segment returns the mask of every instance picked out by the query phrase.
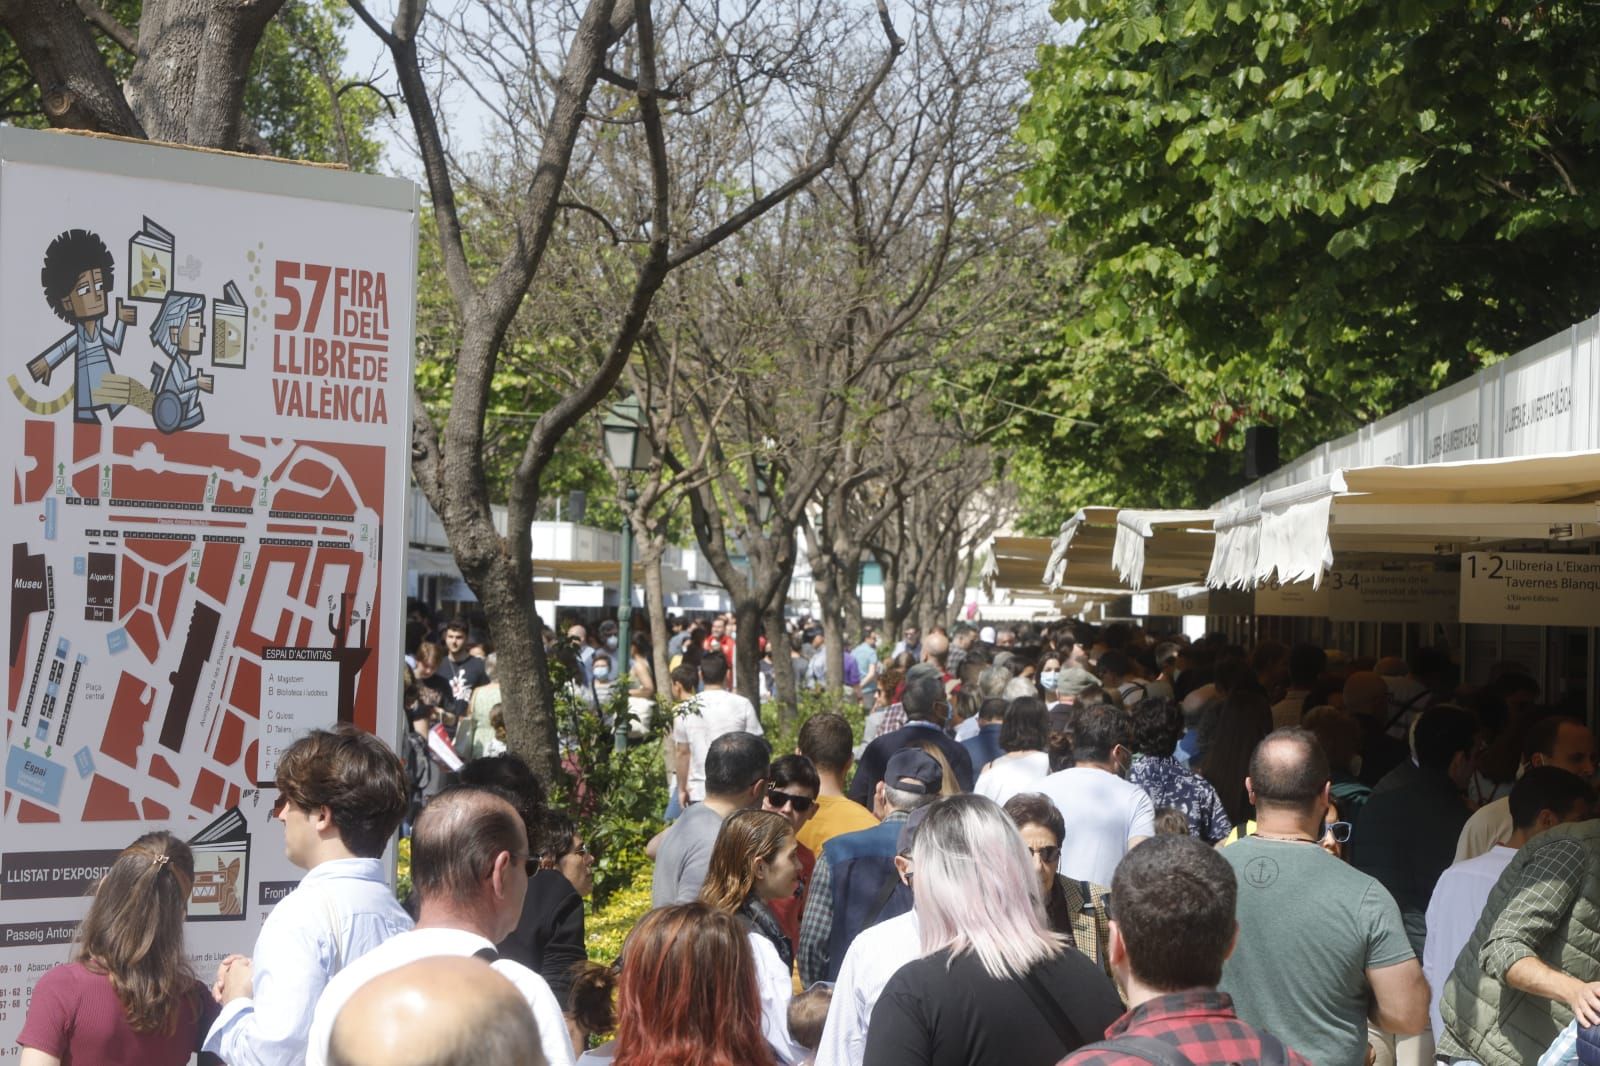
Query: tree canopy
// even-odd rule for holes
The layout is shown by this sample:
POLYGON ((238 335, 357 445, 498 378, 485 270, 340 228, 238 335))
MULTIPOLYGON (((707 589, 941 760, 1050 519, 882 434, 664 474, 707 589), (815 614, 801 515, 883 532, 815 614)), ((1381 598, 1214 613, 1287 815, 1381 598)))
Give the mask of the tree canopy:
POLYGON ((1480 0, 1345 0, 1310 6, 1278 0, 1056 0, 1056 18, 1082 27, 1074 40, 1043 49, 1019 135, 1034 153, 1026 196, 1059 218, 1058 244, 1071 259, 1049 327, 1019 344, 1010 393, 1098 424, 1021 422, 1025 437, 1080 489, 1095 502, 1187 503, 1213 496, 1238 476, 1217 452, 1237 448, 1246 424, 1280 424, 1286 455, 1353 428, 1590 313, 1600 269, 1600 201, 1593 194, 1600 134, 1595 47, 1600 11, 1578 3, 1513 4, 1480 0))

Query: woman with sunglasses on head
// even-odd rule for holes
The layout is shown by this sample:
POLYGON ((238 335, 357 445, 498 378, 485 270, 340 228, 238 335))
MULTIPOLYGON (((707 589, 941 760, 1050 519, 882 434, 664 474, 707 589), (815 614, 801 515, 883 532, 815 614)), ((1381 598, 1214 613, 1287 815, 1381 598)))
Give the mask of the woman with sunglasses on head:
POLYGON ((771 910, 770 902, 792 897, 799 883, 798 844, 793 826, 783 815, 769 811, 742 810, 725 819, 712 851, 699 901, 739 919, 746 928, 757 971, 762 1011, 762 1030, 780 1064, 799 1063, 806 1053, 791 1041, 787 1025, 787 1013, 792 994, 793 943, 783 932, 771 910))
POLYGON ((586 841, 581 836, 572 818, 563 811, 551 809, 544 813, 541 833, 538 843, 540 869, 558 871, 571 885, 580 897, 586 898, 593 892, 595 857, 586 841))
MULTIPOLYGON (((538 868, 530 874, 518 924, 496 947, 500 957, 520 964, 540 974, 557 1000, 565 1010, 574 978, 586 962, 584 903, 580 888, 558 863, 546 863, 545 856, 551 848, 551 814, 543 785, 524 760, 514 754, 481 757, 465 764, 457 773, 460 784, 500 790, 520 814, 531 852, 538 852, 538 868)), ((569 1015, 567 1027, 576 1047, 582 1034, 569 1015)), ((569 848, 578 842, 574 832, 564 846, 558 839, 555 846, 569 848)), ((589 868, 592 888, 592 859, 582 865, 589 868)))
MULTIPOLYGON (((809 759, 802 755, 790 754, 775 760, 769 768, 767 789, 763 796, 761 810, 782 814, 798 835, 817 812, 816 801, 820 788, 820 776, 809 759)), ((799 871, 799 883, 793 895, 787 898, 771 900, 769 906, 791 946, 799 943, 799 930, 807 893, 816 862, 816 854, 801 843, 795 852, 799 871)))
POLYGON ((960 795, 939 800, 928 808, 912 844, 910 860, 896 860, 913 893, 923 956, 901 967, 887 983, 874 1008, 866 1040, 864 1066, 1050 1066, 1086 1044, 1098 1040, 1123 1011, 1121 1000, 1105 973, 1047 926, 1039 876, 1023 839, 999 806, 981 795, 960 795))
MULTIPOLYGON (((188 846, 166 831, 142 835, 117 857, 100 882, 87 915, 79 927, 73 961, 48 971, 36 985, 18 1042, 22 1047, 20 1066, 57 1066, 62 1063, 90 1063, 101 1066, 182 1066, 194 1055, 220 1008, 191 971, 184 948, 184 924, 194 880, 193 856, 188 846)), ((202 1063, 216 1063, 215 1056, 201 1055, 202 1063)))
POLYGON ((1064 877, 1059 874, 1061 847, 1065 834, 1064 818, 1053 802, 1039 793, 1020 793, 1005 802, 1003 810, 1016 827, 1034 863, 1045 908, 1047 922, 1052 932, 1070 937, 1074 946, 1111 977, 1108 945, 1110 937, 1109 891, 1106 887, 1064 877))

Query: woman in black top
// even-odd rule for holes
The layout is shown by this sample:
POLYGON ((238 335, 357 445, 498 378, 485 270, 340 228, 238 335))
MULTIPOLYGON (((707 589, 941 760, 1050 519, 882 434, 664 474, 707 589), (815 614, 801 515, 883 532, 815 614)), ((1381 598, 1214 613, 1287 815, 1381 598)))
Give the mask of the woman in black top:
POLYGON ((924 956, 902 967, 887 983, 870 1019, 864 1066, 1050 1066, 1081 1046, 1102 1039, 1106 1028, 1124 1012, 1116 990, 1103 972, 1047 926, 1034 865, 1015 827, 996 804, 978 795, 945 798, 929 809, 916 835, 906 876, 913 890, 924 956))

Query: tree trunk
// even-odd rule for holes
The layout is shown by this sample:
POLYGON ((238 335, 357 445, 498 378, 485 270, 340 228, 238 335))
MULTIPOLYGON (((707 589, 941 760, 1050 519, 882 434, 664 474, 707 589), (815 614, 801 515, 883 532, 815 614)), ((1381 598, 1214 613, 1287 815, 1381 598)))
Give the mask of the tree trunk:
POLYGON ((0 24, 9 34, 33 81, 39 86, 47 119, 56 128, 92 130, 139 138, 146 134, 110 68, 106 65, 86 18, 71 0, 0 0, 0 24))
POLYGON ((763 613, 761 604, 753 598, 742 598, 735 601, 736 636, 735 643, 735 673, 736 691, 751 701, 752 705, 759 708, 760 704, 759 683, 759 666, 760 662, 759 641, 763 613))
POLYGON ((493 633, 497 651, 497 678, 503 692, 508 748, 524 757, 547 788, 561 772, 557 742, 554 695, 549 680, 543 637, 543 624, 534 607, 531 583, 522 583, 509 559, 493 563, 483 577, 469 583, 478 596, 493 633))
POLYGON ((646 609, 651 639, 651 667, 654 674, 655 689, 658 696, 669 692, 669 657, 667 649, 669 627, 664 596, 662 562, 666 547, 665 537, 649 530, 648 526, 641 532, 636 524, 638 536, 641 563, 644 569, 646 609))
POLYGON ((899 570, 898 561, 894 561, 883 567, 884 609, 883 624, 884 628, 883 639, 888 642, 888 646, 892 649, 900 637, 908 611, 907 594, 902 591, 899 570))
MULTIPOLYGON (((773 650, 774 670, 774 686, 780 723, 789 723, 798 717, 798 691, 785 627, 783 603, 781 599, 776 607, 767 611, 764 618, 767 638, 773 650)), ((774 752, 775 756, 785 753, 774 752)))
POLYGON ((138 55, 128 80, 125 95, 150 139, 225 149, 239 148, 245 86, 251 59, 268 22, 276 15, 284 0, 163 0, 143 5, 138 32, 138 55))
POLYGON ((806 538, 815 594, 819 605, 824 632, 825 677, 824 682, 826 691, 836 698, 842 693, 844 684, 842 624, 843 619, 838 568, 835 556, 823 547, 823 534, 818 534, 807 522, 803 526, 806 538))
POLYGON ((820 608, 824 632, 825 678, 826 690, 835 697, 841 695, 844 684, 843 649, 844 642, 842 605, 832 567, 824 564, 813 568, 813 580, 820 608))
POLYGON ((844 638, 848 642, 859 642, 865 635, 864 609, 859 587, 853 579, 846 583, 841 583, 840 596, 842 607, 844 638))

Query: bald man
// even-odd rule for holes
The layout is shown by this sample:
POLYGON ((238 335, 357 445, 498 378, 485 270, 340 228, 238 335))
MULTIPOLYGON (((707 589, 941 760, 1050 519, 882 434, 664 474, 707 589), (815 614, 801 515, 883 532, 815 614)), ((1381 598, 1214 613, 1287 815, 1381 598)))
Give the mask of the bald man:
POLYGON ((329 983, 316 1004, 304 1066, 325 1066, 334 1021, 347 1001, 366 983, 418 960, 443 955, 489 959, 493 968, 515 985, 536 1018, 543 1059, 550 1066, 573 1066, 575 1058, 561 1008, 544 979, 513 960, 499 957, 494 946, 508 937, 520 919, 532 861, 521 814, 496 791, 459 785, 442 791, 419 815, 412 838, 412 887, 418 902, 418 918, 414 930, 397 935, 343 968, 329 983))
POLYGON ((480 958, 437 956, 416 961, 376 977, 356 990, 340 1011, 332 1029, 328 1063, 335 1066, 547 1066, 537 1024, 525 998, 512 983, 480 958))
POLYGON ((1428 1025, 1429 989, 1393 898, 1382 884, 1319 847, 1329 804, 1331 769, 1315 735, 1300 726, 1275 730, 1255 749, 1245 786, 1256 811, 1256 832, 1221 852, 1238 877, 1238 945, 1225 965, 1221 990, 1231 996, 1241 1019, 1271 1032, 1309 1060, 1325 1066, 1359 1066, 1366 1058, 1368 1017, 1380 1029, 1403 1036, 1419 1035, 1428 1025))
POLYGON ((1362 726, 1361 765, 1358 775, 1365 784, 1374 785, 1392 770, 1407 760, 1410 753, 1405 743, 1388 735, 1390 690, 1382 677, 1371 671, 1356 671, 1347 677, 1343 691, 1344 707, 1355 716, 1362 726))

